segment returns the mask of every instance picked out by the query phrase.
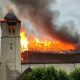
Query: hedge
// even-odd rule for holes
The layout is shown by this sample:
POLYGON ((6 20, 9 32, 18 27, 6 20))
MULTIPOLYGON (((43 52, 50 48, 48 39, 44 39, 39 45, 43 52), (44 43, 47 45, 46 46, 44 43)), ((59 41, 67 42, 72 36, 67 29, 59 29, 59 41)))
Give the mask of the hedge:
POLYGON ((38 67, 40 68, 33 69, 33 70, 29 72, 25 72, 18 80, 80 80, 80 68, 76 69, 72 72, 69 74, 68 75, 65 71, 61 70, 57 70, 53 67, 43 68, 45 67, 38 67))

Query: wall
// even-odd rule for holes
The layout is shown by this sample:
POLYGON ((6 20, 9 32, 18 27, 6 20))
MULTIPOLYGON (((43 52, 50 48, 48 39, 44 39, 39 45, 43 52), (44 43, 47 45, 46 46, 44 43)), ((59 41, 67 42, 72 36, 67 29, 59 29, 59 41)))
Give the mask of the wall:
POLYGON ((0 80, 2 79, 2 75, 1 70, 2 69, 1 66, 1 62, 0 64, 0 80))
MULTIPOLYGON (((21 67, 21 73, 23 73, 26 69, 30 67, 31 69, 40 67, 44 67, 53 66, 57 69, 60 70, 58 69, 62 69, 69 73, 75 69, 75 68, 79 68, 80 66, 80 64, 78 63, 74 63, 76 64, 22 64, 21 67)), ((13 76, 16 78, 18 78, 15 76, 19 76, 19 72, 18 74, 17 72, 8 70, 9 73, 6 75, 10 75, 8 78, 10 77, 10 80, 17 80, 12 78, 14 77, 13 76)), ((1 76, 2 78, 1 73, 1 63, 0 66, 0 80, 1 80, 1 76)))
POLYGON ((22 72, 25 71, 25 68, 26 70, 29 66, 32 70, 33 68, 44 67, 53 66, 57 69, 60 70, 58 69, 62 69, 69 73, 70 72, 74 70, 75 68, 79 68, 80 66, 80 64, 78 63, 74 63, 76 64, 22 64, 21 69, 22 72))

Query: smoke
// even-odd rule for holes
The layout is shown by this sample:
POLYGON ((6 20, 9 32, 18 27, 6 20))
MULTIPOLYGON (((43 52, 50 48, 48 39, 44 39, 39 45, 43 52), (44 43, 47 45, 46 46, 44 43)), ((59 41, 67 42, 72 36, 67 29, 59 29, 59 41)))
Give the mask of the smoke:
MULTIPOLYGON (((49 7, 49 6, 52 2, 57 3, 53 0, 12 0, 12 4, 13 2, 17 7, 17 8, 19 11, 20 15, 24 17, 26 19, 30 21, 32 21, 30 22, 34 25, 32 26, 35 26, 36 30, 40 32, 41 34, 45 34, 52 37, 53 38, 55 38, 65 42, 72 43, 78 43, 79 41, 79 36, 76 32, 71 29, 73 28, 69 28, 67 24, 66 26, 66 24, 59 28, 54 23, 56 19, 59 15, 59 12, 55 11, 51 11, 49 7)), ((69 25, 72 27, 73 25, 74 24, 69 25)))

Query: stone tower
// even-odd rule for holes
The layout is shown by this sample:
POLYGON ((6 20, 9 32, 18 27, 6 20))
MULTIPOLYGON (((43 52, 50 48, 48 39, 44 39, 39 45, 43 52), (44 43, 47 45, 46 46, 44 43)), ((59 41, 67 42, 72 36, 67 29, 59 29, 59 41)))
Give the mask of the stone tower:
POLYGON ((1 23, 1 28, 2 32, 1 41, 1 58, 2 62, 1 60, 2 66, 2 78, 0 80, 16 80, 16 75, 17 77, 18 73, 21 73, 21 66, 20 51, 20 33, 21 21, 19 21, 11 9, 4 18, 3 22, 2 20, 1 23))

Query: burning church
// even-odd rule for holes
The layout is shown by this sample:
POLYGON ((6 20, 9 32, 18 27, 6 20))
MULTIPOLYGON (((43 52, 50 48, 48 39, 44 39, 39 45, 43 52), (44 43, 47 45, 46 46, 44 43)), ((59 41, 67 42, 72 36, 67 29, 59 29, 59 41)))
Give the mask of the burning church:
MULTIPOLYGON (((65 40, 64 36, 66 35, 62 33, 65 33, 60 31, 51 30, 51 25, 49 20, 48 22, 49 17, 45 16, 44 23, 44 27, 47 26, 46 28, 47 28, 46 32, 48 32, 48 28, 50 30, 49 33, 53 35, 54 39, 49 37, 46 37, 42 39, 39 38, 34 35, 32 36, 27 36, 26 33, 25 29, 22 27, 21 26, 21 21, 17 18, 12 10, 10 10, 4 18, 4 19, 0 21, 2 33, 1 38, 1 58, 0 75, 0 80, 16 80, 19 75, 29 67, 34 68, 34 67, 38 67, 40 66, 45 67, 49 65, 54 65, 54 67, 59 68, 66 69, 64 70, 68 71, 68 72, 73 70, 77 67, 79 67, 80 59, 80 55, 78 51, 80 48, 77 47, 75 43, 79 41, 72 36, 72 38, 70 35, 65 37, 67 38, 65 40)), ((41 13, 40 15, 42 15, 41 13)), ((39 15, 38 17, 40 17, 39 15)), ((65 34, 67 35, 67 33, 65 34)))

